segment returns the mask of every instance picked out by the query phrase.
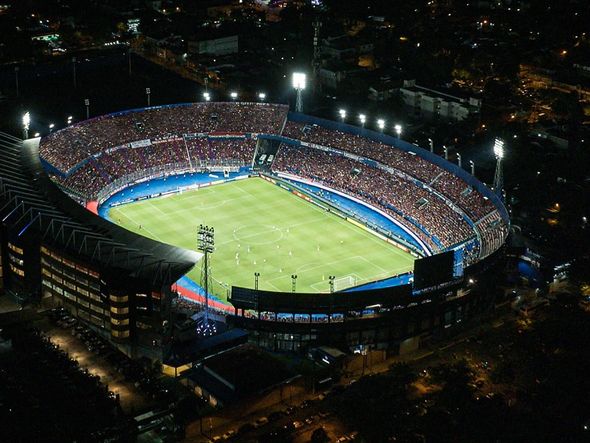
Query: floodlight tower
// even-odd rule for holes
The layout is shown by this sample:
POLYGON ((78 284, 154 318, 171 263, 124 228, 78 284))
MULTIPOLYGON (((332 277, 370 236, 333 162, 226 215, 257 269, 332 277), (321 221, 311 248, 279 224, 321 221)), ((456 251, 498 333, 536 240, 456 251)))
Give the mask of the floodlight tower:
POLYGON ((198 330, 202 335, 212 335, 215 331, 214 325, 209 323, 209 290, 211 286, 211 279, 209 255, 214 252, 214 228, 201 224, 199 227, 197 237, 197 249, 204 254, 201 276, 201 283, 203 284, 205 293, 205 304, 204 315, 202 319, 202 323, 199 325, 198 330))
POLYGON ((359 119, 363 128, 365 127, 366 119, 366 115, 364 114, 359 114, 359 119))
POLYGON ((302 113, 303 111, 302 91, 306 88, 306 73, 299 73, 297 72, 292 74, 292 80, 293 88, 297 91, 296 108, 296 112, 302 113))
POLYGON ((503 180, 502 161, 504 157, 505 152, 504 147, 504 141, 496 137, 493 150, 496 158, 496 166, 493 186, 494 190, 498 196, 502 197, 503 185, 503 180))
POLYGON ((380 130, 380 132, 383 132, 385 127, 385 120, 383 119, 378 119, 377 122, 378 127, 380 130))
POLYGON ((394 127, 395 132, 396 132, 398 140, 400 138, 401 138, 402 131, 403 129, 401 125, 400 124, 396 124, 394 127))
POLYGON ((339 115, 341 119, 342 122, 344 123, 345 120, 347 115, 347 111, 344 109, 339 109, 339 115))
POLYGON ((25 139, 25 140, 29 138, 28 133, 30 125, 31 117, 30 119, 30 114, 31 113, 27 112, 23 115, 22 119, 23 129, 23 139, 25 139))

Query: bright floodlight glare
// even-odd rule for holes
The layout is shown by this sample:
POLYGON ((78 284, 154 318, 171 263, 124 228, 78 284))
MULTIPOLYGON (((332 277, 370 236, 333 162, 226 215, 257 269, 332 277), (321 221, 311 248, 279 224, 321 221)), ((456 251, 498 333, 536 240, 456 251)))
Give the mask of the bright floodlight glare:
POLYGON ((235 92, 232 92, 230 93, 230 97, 233 99, 237 99, 238 95, 237 92, 233 91, 235 92))
POLYGON ((381 119, 378 119, 377 122, 379 129, 383 130, 385 126, 385 120, 381 119))
POLYGON ((339 109, 339 114, 342 119, 345 119, 346 115, 347 114, 345 109, 339 109))
POLYGON ((292 80, 293 88, 297 90, 304 90, 306 87, 306 74, 302 73, 293 73, 292 78, 292 80))
POLYGON ((396 124, 394 127, 395 131, 398 136, 401 135, 402 131, 402 126, 400 124, 396 124))
POLYGON ((366 115, 362 114, 360 114, 359 117, 359 119, 363 125, 366 121, 366 115))
POLYGON ((264 93, 260 93, 259 92, 258 97, 261 100, 265 100, 266 98, 266 94, 264 93))
POLYGON ((500 139, 496 138, 494 143, 494 147, 493 149, 495 154, 497 158, 502 159, 504 156, 504 141, 500 139))
POLYGON ((50 129, 53 129, 55 126, 52 122, 49 126, 50 129))
POLYGON ((203 96, 206 101, 210 101, 211 98, 209 93, 208 92, 204 92, 203 95, 203 96))
POLYGON ((24 126, 28 128, 30 124, 31 118, 30 119, 30 114, 31 113, 27 112, 23 115, 22 120, 23 126, 24 126))

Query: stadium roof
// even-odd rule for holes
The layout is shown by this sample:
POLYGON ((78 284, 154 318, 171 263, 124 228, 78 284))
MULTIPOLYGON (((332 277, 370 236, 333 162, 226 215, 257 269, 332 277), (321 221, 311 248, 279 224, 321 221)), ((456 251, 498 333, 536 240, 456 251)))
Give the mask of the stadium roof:
POLYGON ((74 256, 82 257, 89 264, 93 264, 102 269, 121 270, 121 278, 132 277, 149 283, 154 287, 171 285, 194 266, 199 257, 199 253, 165 244, 140 236, 115 225, 91 213, 63 193, 48 177, 42 167, 39 156, 39 139, 31 139, 24 142, 7 134, 0 133, 0 217, 5 225, 9 226, 10 234, 20 237, 36 234, 45 242, 74 256))

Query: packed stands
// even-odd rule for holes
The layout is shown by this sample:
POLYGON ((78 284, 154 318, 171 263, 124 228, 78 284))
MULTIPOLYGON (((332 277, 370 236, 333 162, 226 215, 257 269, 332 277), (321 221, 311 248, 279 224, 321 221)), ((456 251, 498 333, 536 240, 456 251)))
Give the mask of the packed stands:
POLYGON ((316 125, 287 121, 288 106, 257 103, 198 103, 192 104, 152 108, 110 115, 83 122, 52 134, 41 141, 40 154, 43 160, 51 165, 55 180, 79 199, 96 200, 98 196, 125 186, 131 180, 166 173, 183 170, 208 170, 212 167, 235 167, 250 166, 255 156, 257 134, 286 137, 272 165, 272 171, 293 174, 354 196, 384 211, 391 217, 417 235, 434 253, 466 243, 469 250, 464 253, 470 263, 495 251, 503 242, 507 234, 507 227, 498 210, 490 200, 450 171, 428 161, 416 152, 406 151, 363 136, 316 125))
POLYGON ((456 212, 441 198, 400 175, 395 175, 338 154, 311 148, 282 146, 272 168, 278 172, 286 172, 324 184, 332 188, 355 196, 384 210, 391 216, 406 226, 414 225, 423 231, 421 238, 435 249, 440 249, 432 241, 431 236, 437 237, 443 247, 449 247, 473 237, 474 232, 460 214, 456 212))
POLYGON ((310 143, 341 150, 376 161, 404 172, 414 177, 450 198, 471 216, 478 219, 490 213, 496 208, 480 194, 474 191, 460 178, 417 155, 413 155, 380 142, 374 141, 358 135, 351 134, 314 125, 307 125, 290 121, 285 126, 284 136, 310 143))
POLYGON ((85 121, 49 135, 42 140, 40 146, 40 156, 47 162, 59 170, 65 173, 90 156, 96 155, 106 150, 134 142, 161 138, 167 134, 172 135, 207 133, 280 133, 285 123, 288 110, 288 106, 259 103, 196 103, 181 106, 159 107, 133 112, 108 115, 85 121))

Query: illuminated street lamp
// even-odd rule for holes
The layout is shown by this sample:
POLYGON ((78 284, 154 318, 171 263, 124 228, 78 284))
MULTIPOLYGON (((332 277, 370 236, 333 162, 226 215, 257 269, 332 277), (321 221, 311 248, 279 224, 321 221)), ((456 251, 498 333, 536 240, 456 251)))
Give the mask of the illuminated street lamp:
POLYGON ((209 101, 211 100, 211 97, 209 92, 204 92, 203 95, 204 100, 208 102, 209 101))
POLYGON ((53 123, 50 123, 49 126, 50 133, 51 133, 55 126, 53 123))
POLYGON ((385 127, 385 120, 383 119, 378 119, 377 122, 378 128, 379 128, 381 132, 383 132, 385 127))
POLYGON ((364 114, 359 114, 359 119, 363 128, 364 128, 366 121, 366 115, 364 114))
POLYGON ((28 133, 30 125, 31 117, 30 119, 30 114, 31 113, 27 112, 23 115, 22 119, 23 129, 23 137, 25 140, 29 138, 28 133))
POLYGON ((261 92, 261 93, 258 94, 258 99, 263 102, 266 100, 266 94, 261 92))
POLYGON ((339 115, 340 117, 342 122, 344 122, 346 118, 347 113, 345 109, 339 109, 339 115))
POLYGON ((473 160, 469 160, 469 163, 471 171, 471 175, 475 176, 475 165, 473 160))
POLYGON ((448 160, 448 150, 447 146, 443 145, 444 156, 445 160, 448 160))
POLYGON ((303 113, 303 108, 302 91, 306 89, 306 74, 304 73, 296 72, 292 74, 292 83, 293 87, 296 91, 297 95, 296 100, 296 112, 303 113))
POLYGON ((428 138, 430 148, 430 152, 433 153, 434 151, 434 144, 432 139, 430 138, 428 138))
POLYGON ((230 94, 230 96, 233 101, 237 100, 238 96, 238 93, 234 91, 233 90, 230 94))
POLYGON ((396 124, 394 127, 395 133, 396 133, 398 138, 401 138, 402 130, 402 126, 400 124, 396 124))
POLYGON ((457 155, 457 163, 459 167, 462 167, 462 158, 460 153, 455 154, 457 155))

